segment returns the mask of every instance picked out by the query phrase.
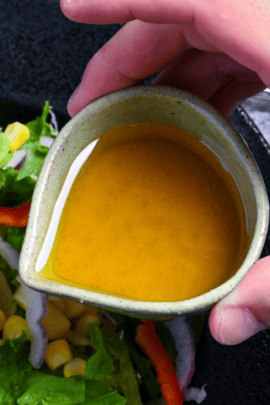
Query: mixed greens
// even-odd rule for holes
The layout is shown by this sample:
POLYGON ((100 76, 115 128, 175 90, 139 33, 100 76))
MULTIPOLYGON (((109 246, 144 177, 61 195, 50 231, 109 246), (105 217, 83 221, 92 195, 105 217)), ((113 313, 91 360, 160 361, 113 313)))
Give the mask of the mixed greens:
POLYGON ((25 125, 29 130, 30 135, 24 144, 14 152, 10 151, 10 142, 4 134, 0 132, 0 207, 17 207, 22 205, 31 200, 36 181, 35 176, 38 176, 45 157, 47 155, 49 148, 41 143, 42 138, 46 137, 54 139, 57 134, 54 128, 47 122, 49 114, 50 108, 49 102, 46 102, 41 116, 30 122, 25 125), (20 152, 24 152, 25 156, 23 160, 23 164, 20 170, 15 170, 17 167, 10 167, 10 163, 16 155, 20 155, 20 152), (5 148, 1 148, 2 144, 6 144, 5 148))
POLYGON ((190 319, 180 317, 168 322, 142 321, 58 297, 48 296, 34 291, 23 285, 18 274, 18 262, 24 238, 31 201, 37 178, 50 146, 57 135, 57 122, 54 127, 48 120, 55 121, 49 102, 46 102, 40 117, 26 124, 14 123, 8 126, 4 131, 0 128, 0 405, 143 405, 159 405, 162 395, 167 405, 181 404, 192 399, 201 404, 206 396, 204 388, 188 388, 193 375, 195 366, 195 346, 201 333, 204 320, 203 315, 190 319))
MULTIPOLYGON (((97 323, 92 323, 90 330, 90 346, 96 350, 88 359, 86 367, 87 377, 80 376, 65 378, 60 376, 62 370, 58 369, 54 374, 45 365, 39 370, 34 370, 28 359, 30 347, 30 338, 25 335, 13 340, 5 340, 0 349, 0 403, 10 405, 16 404, 25 405, 48 404, 52 405, 67 404, 85 404, 89 405, 99 404, 108 405, 141 404, 138 378, 133 367, 125 341, 116 334, 112 337, 104 339, 105 332, 103 328, 99 328, 97 323)), ((150 377, 152 393, 156 399, 160 392, 157 384, 152 385, 155 380, 147 359, 141 357, 141 368, 146 364, 150 377)), ((84 353, 80 352, 82 358, 88 358, 86 349, 84 353)))
MULTIPOLYGON (((38 370, 28 361, 33 337, 28 330, 23 331, 16 337, 6 339, 5 332, 0 332, 0 405, 70 405, 74 404, 95 405, 137 405, 157 402, 161 395, 160 385, 157 381, 156 373, 150 361, 135 341, 136 329, 141 322, 136 319, 109 313, 100 309, 98 313, 100 322, 94 321, 89 325, 83 344, 76 344, 73 338, 67 339, 74 359, 82 359, 85 363, 85 372, 68 378, 63 376, 63 365, 52 370, 46 360, 38 370)), ((5 247, 12 250, 17 262, 25 234, 25 223, 20 222, 23 213, 27 217, 34 188, 43 162, 49 149, 42 141, 47 138, 55 139, 57 132, 48 121, 51 106, 46 102, 41 116, 19 128, 18 135, 22 129, 23 145, 17 135, 16 142, 6 136, 7 131, 0 131, 0 238, 5 247), (16 144, 12 150, 11 143, 16 144)), ((7 319, 12 315, 26 319, 26 304, 20 292, 22 288, 16 265, 12 265, 12 261, 5 259, 3 253, 0 262, 0 296, 5 299, 0 300, 0 309, 7 319), (10 300, 11 304, 4 306, 10 300)), ((175 365, 177 355, 170 330, 162 323, 158 324, 157 331, 170 353, 175 365)), ((76 323, 76 317, 70 319, 70 338, 76 323)))

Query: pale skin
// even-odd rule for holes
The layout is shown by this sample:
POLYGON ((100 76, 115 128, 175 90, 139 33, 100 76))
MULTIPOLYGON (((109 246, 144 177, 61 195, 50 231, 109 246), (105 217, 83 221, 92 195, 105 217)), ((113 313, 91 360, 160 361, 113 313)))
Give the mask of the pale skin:
MULTIPOLYGON (((266 87, 270 87, 270 0, 103 0, 61 0, 62 11, 69 18, 77 22, 96 24, 127 23, 96 53, 87 66, 81 83, 72 96, 68 105, 69 114, 73 116, 96 98, 116 90, 141 84, 145 78, 160 72, 155 84, 169 85, 189 91, 210 102, 225 116, 229 117, 235 106, 240 100, 257 93, 266 87)), ((270 256, 256 262, 234 291, 218 303, 211 311, 209 321, 210 330, 214 338, 222 344, 238 344, 260 331, 270 327, 270 256)))

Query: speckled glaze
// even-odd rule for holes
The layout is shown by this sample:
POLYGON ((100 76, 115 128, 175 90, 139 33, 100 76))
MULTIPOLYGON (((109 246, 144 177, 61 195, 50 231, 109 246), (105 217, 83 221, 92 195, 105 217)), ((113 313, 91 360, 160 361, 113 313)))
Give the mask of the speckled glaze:
POLYGON ((157 318, 202 312, 211 307, 234 289, 248 271, 250 267, 260 256, 267 233, 269 217, 269 206, 264 184, 257 166, 246 144, 227 120, 222 117, 212 106, 188 93, 168 87, 140 86, 134 88, 122 90, 107 95, 93 102, 68 122, 57 137, 46 158, 39 176, 33 197, 26 235, 22 250, 19 269, 21 277, 25 284, 36 290, 70 298, 141 318, 157 318), (130 300, 98 293, 49 281, 41 281, 36 277, 35 264, 48 228, 54 206, 70 166, 78 154, 92 141, 111 128, 124 124, 150 121, 163 122, 179 126, 197 137, 217 155, 222 163, 232 174, 242 196, 246 213, 248 231, 250 238, 250 246, 243 264, 232 278, 218 287, 200 296, 188 300, 173 302, 151 302, 130 300))

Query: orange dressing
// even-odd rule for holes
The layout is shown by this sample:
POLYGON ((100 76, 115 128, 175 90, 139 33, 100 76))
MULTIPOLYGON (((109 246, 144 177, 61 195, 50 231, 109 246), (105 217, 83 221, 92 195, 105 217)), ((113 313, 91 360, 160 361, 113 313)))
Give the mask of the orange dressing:
POLYGON ((108 294, 136 300, 159 301, 178 301, 198 296, 218 286, 228 280, 240 266, 247 249, 248 239, 245 226, 244 210, 238 190, 232 178, 215 157, 199 140, 176 127, 158 123, 146 123, 133 125, 125 125, 112 130, 102 136, 94 151, 82 168, 74 182, 62 214, 54 245, 48 263, 42 271, 46 278, 108 294))

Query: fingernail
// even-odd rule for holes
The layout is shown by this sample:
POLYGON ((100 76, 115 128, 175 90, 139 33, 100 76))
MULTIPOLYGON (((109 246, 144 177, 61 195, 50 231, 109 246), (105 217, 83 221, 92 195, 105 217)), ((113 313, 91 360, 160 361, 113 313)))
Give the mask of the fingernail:
POLYGON ((76 0, 61 0, 61 3, 64 5, 68 5, 66 6, 72 5, 76 2, 78 1, 76 0))
POLYGON ((221 315, 220 332, 220 340, 222 344, 232 345, 240 343, 244 341, 258 332, 266 328, 258 321, 256 319, 249 310, 245 308, 230 307, 223 310, 221 315))

